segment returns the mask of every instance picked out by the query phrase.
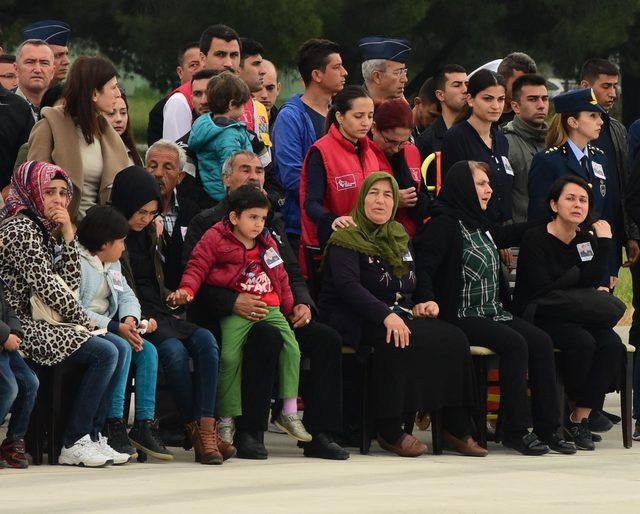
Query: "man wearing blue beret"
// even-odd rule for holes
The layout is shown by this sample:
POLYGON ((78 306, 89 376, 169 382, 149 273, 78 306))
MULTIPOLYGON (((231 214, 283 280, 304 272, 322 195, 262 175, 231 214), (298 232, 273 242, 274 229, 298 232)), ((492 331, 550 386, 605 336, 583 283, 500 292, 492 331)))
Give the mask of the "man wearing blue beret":
POLYGON ((64 81, 66 78, 70 63, 69 58, 69 54, 68 43, 70 35, 70 27, 66 22, 57 20, 43 20, 31 24, 25 27, 21 33, 23 40, 34 39, 40 39, 48 43, 54 55, 54 76, 44 97, 41 106, 52 106, 58 100, 61 95, 64 81))
POLYGON ((404 89, 408 80, 406 63, 411 51, 411 46, 409 40, 392 38, 381 36, 371 36, 361 39, 358 43, 362 56, 362 73, 366 88, 374 101, 382 101, 390 99, 404 98, 404 89))

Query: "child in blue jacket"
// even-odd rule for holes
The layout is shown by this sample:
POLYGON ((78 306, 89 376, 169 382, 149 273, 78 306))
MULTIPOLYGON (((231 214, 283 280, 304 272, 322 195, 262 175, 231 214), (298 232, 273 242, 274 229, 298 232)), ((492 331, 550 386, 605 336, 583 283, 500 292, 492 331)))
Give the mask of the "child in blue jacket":
POLYGON ((101 336, 119 346, 124 346, 130 349, 114 392, 104 431, 110 446, 119 452, 137 456, 136 448, 156 458, 163 460, 172 460, 173 456, 162 443, 155 418, 155 403, 158 361, 156 347, 142 338, 140 334, 155 331, 156 323, 153 319, 141 320, 141 309, 138 299, 122 274, 119 260, 125 248, 124 242, 129 230, 128 222, 124 216, 110 206, 93 206, 78 226, 77 235, 80 246, 82 276, 79 293, 79 302, 98 328, 105 328, 108 332, 101 336), (136 367, 135 382, 135 423, 127 437, 126 422, 123 418, 126 384, 132 359, 136 367))
POLYGON ((207 194, 218 203, 227 195, 222 179, 222 170, 224 162, 233 154, 240 150, 253 151, 246 125, 238 120, 244 114, 244 104, 250 99, 250 92, 247 85, 241 79, 230 72, 224 72, 210 79, 206 90, 208 106, 211 112, 199 117, 193 125, 188 142, 189 149, 196 153, 200 178, 207 194))

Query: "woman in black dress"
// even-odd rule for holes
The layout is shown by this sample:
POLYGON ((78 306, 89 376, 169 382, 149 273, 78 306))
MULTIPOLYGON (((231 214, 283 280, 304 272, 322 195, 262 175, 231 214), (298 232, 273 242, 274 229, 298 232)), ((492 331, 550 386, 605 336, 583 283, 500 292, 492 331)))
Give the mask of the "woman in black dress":
POLYGON ((562 439, 559 434, 559 410, 555 380, 553 345, 548 335, 533 325, 513 316, 503 305, 508 299, 509 291, 499 267, 498 249, 517 243, 530 224, 513 224, 503 226, 490 222, 485 213, 493 191, 489 183, 489 168, 486 163, 473 161, 460 161, 449 170, 432 211, 432 219, 415 239, 418 284, 414 297, 421 302, 437 302, 442 318, 459 327, 467 336, 472 345, 488 347, 499 355, 499 364, 501 395, 506 419, 503 444, 527 455, 540 455, 548 452, 550 448, 561 453, 575 453, 575 447, 562 439), (528 430, 529 424, 527 389, 527 370, 532 394, 532 414, 535 433, 528 430))
MULTIPOLYGON (((536 305, 536 300, 543 298, 552 291, 581 288, 600 289, 607 291, 595 295, 601 297, 600 301, 616 301, 608 295, 608 289, 600 285, 604 276, 608 277, 608 258, 613 248, 611 227, 605 220, 593 222, 593 232, 579 229, 588 216, 593 194, 586 181, 579 177, 570 175, 557 179, 551 187, 548 204, 553 220, 531 229, 524 235, 520 248, 516 286, 514 296, 517 311, 522 313, 550 335, 555 346, 563 351, 560 355, 563 375, 572 411, 566 421, 565 430, 580 450, 594 450, 595 446, 589 424, 589 416, 592 410, 601 411, 606 393, 613 390, 619 385, 626 349, 612 326, 617 320, 606 323, 589 317, 590 322, 571 319, 559 305, 536 305)), ((567 298, 570 303, 579 302, 581 297, 567 298)))
POLYGON ((469 346, 464 333, 447 323, 437 320, 438 310, 435 302, 413 303, 411 297, 416 284, 413 257, 406 232, 402 226, 393 220, 398 206, 398 185, 394 178, 383 172, 376 172, 366 178, 360 191, 357 205, 352 214, 356 226, 338 229, 329 240, 325 258, 325 283, 320 298, 320 312, 325 321, 343 334, 343 340, 352 346, 369 345, 373 347, 373 382, 374 416, 379 442, 382 447, 401 456, 418 456, 425 452, 427 446, 401 428, 403 413, 420 410, 427 412, 443 409, 446 443, 461 454, 483 457, 488 452, 477 445, 471 435, 469 410, 473 403, 474 395, 469 346))

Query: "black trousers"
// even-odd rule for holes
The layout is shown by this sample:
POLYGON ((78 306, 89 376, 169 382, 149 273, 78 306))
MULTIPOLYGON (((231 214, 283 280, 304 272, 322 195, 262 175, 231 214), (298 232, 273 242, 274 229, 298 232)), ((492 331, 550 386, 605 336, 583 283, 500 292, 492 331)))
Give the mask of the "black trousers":
POLYGON ((410 346, 403 348, 395 347, 394 343, 386 343, 386 328, 380 324, 363 323, 361 344, 373 345, 372 368, 372 392, 373 414, 379 434, 389 442, 395 442, 402 433, 400 427, 405 413, 419 411, 429 412, 442 410, 444 428, 457 437, 472 434, 470 412, 476 398, 469 344, 463 332, 451 324, 435 319, 404 320, 411 331, 410 346))
POLYGON ((496 321, 486 318, 475 318, 467 317, 453 321, 467 336, 471 345, 487 347, 499 355, 499 365, 501 400, 505 417, 505 432, 516 435, 524 434, 528 427, 527 370, 532 394, 532 415, 534 432, 544 437, 559 426, 560 412, 557 395, 553 344, 548 334, 526 321, 516 318, 511 321, 496 321))
POLYGON ((612 328, 590 328, 567 322, 541 322, 536 323, 547 332, 551 337, 555 346, 562 351, 560 358, 562 375, 566 388, 568 397, 575 402, 577 407, 584 407, 598 410, 602 409, 606 393, 618 387, 621 372, 626 354, 626 349, 617 333, 612 328))
MULTIPOLYGON (((341 359, 341 337, 335 330, 328 326, 313 320, 309 324, 294 331, 300 347, 303 358, 310 358, 311 364, 308 378, 302 390, 305 407, 303 422, 310 433, 329 432, 339 432, 342 428, 342 382, 341 359)), ((236 419, 237 430, 254 432, 268 430, 268 415, 271 402, 274 381, 277 377, 277 365, 279 352, 282 347, 282 339, 277 329, 266 323, 256 323, 250 331, 244 348, 242 378, 242 395, 243 415, 236 419)))
POLYGON ((634 310, 631 327, 629 333, 629 344, 638 347, 640 344, 640 263, 631 267, 630 270, 632 281, 632 303, 634 310))

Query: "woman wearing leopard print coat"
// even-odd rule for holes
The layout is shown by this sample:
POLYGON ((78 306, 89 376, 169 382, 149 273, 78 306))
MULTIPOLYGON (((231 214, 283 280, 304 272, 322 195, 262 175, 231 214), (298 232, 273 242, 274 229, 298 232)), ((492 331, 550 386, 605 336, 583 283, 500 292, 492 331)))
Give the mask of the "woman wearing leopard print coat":
POLYGON ((107 445, 106 440, 99 432, 103 425, 115 383, 123 365, 126 347, 121 348, 106 340, 92 335, 93 324, 71 292, 56 279, 56 274, 72 289, 78 289, 81 275, 80 259, 73 226, 67 208, 73 195, 73 186, 66 172, 57 166, 45 162, 27 161, 12 176, 11 187, 5 206, 0 213, 0 238, 4 242, 0 254, 0 277, 5 283, 6 299, 19 317, 24 333, 20 349, 38 365, 51 366, 64 361, 85 366, 85 370, 63 438, 64 445, 59 458, 61 464, 80 465, 94 467, 127 462, 130 455, 117 453, 107 445), (30 298, 35 293, 47 305, 63 318, 65 325, 55 325, 46 321, 33 319, 30 298))

